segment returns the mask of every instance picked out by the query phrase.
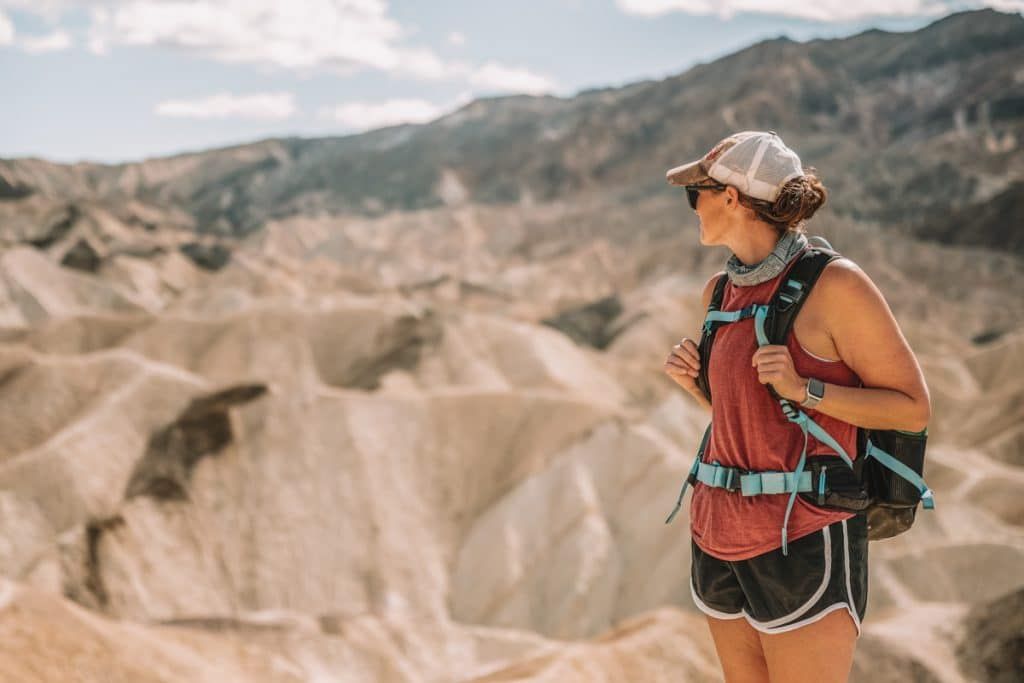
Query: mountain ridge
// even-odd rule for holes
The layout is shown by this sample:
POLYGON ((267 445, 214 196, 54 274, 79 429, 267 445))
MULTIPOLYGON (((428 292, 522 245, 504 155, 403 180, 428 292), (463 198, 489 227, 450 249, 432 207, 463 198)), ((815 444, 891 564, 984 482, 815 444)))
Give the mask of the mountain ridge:
MULTIPOLYGON (((666 78, 582 91, 571 97, 516 95, 477 99, 426 124, 403 124, 357 134, 319 138, 279 138, 116 165, 85 163, 65 165, 38 160, 0 160, 0 189, 24 199, 29 195, 66 199, 134 199, 190 213, 199 232, 240 236, 257 230, 268 221, 296 215, 334 214, 373 217, 392 211, 411 211, 473 203, 511 206, 562 199, 586 192, 618 193, 635 199, 673 191, 664 183, 664 169, 701 154, 729 131, 749 129, 775 129, 803 156, 805 165, 821 169, 833 211, 860 220, 873 220, 925 238, 945 240, 951 213, 971 213, 1024 177, 1024 71, 1014 65, 1024 63, 1024 16, 987 9, 952 14, 916 31, 899 33, 869 30, 853 36, 797 42, 787 38, 768 39, 666 78)), ((978 243, 993 247, 1000 242, 982 226, 976 230, 978 243)))

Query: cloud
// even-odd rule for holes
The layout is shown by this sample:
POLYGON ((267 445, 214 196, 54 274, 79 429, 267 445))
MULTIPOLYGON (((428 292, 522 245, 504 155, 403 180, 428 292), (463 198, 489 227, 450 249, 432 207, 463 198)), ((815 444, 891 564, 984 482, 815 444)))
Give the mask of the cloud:
POLYGON ((453 45, 463 45, 465 42, 465 38, 464 34, 458 31, 451 31, 447 37, 448 42, 453 45))
POLYGON ((672 12, 681 12, 698 15, 716 15, 727 20, 740 13, 760 13, 826 22, 837 22, 882 17, 905 16, 928 16, 941 15, 971 7, 991 7, 1005 11, 1024 11, 1024 0, 996 0, 969 2, 946 0, 863 0, 859 2, 847 0, 819 0, 813 3, 802 3, 789 0, 614 0, 619 9, 628 14, 644 16, 657 16, 672 12))
POLYGON ((505 91, 538 94, 555 90, 557 84, 548 78, 524 68, 518 68, 505 66, 496 62, 490 61, 479 67, 473 69, 468 75, 468 80, 471 84, 479 87, 505 91))
POLYGON ((69 33, 61 28, 44 35, 33 35, 19 34, 16 39, 16 30, 13 22, 2 9, 7 8, 21 10, 31 10, 40 14, 45 14, 52 9, 46 0, 42 0, 37 8, 26 0, 0 0, 0 45, 14 45, 29 53, 35 54, 63 50, 72 46, 73 42, 69 33))
POLYGON ((459 79, 463 70, 446 62, 428 48, 405 46, 402 42, 410 33, 391 17, 385 0, 304 0, 300 2, 281 2, 277 0, 134 0, 117 7, 95 7, 92 12, 91 49, 101 53, 116 45, 165 46, 200 54, 225 62, 270 64, 286 68, 327 68, 347 73, 367 68, 424 80, 459 79))
MULTIPOLYGON (((430 81, 461 81, 473 86, 496 90, 534 93, 555 88, 553 81, 544 75, 491 61, 481 64, 447 61, 430 49, 406 44, 413 32, 403 27, 392 17, 386 0, 304 0, 295 3, 276 0, 0 0, 0 6, 15 6, 25 11, 52 14, 74 7, 89 9, 90 25, 84 42, 95 54, 104 54, 119 46, 154 46, 175 49, 223 62, 270 65, 293 70, 328 70, 345 75, 368 69, 385 72, 394 76, 430 81)), ((465 41, 465 36, 455 31, 448 35, 449 42, 465 41)))
POLYGON ((358 132, 405 123, 424 123, 431 121, 472 100, 472 94, 467 91, 461 93, 450 102, 443 104, 435 104, 423 99, 404 99, 400 98, 380 101, 364 101, 344 103, 329 107, 322 108, 318 113, 319 118, 343 125, 346 129, 358 132))
POLYGON ((24 36, 18 41, 18 45, 25 51, 34 54, 64 50, 72 46, 72 40, 69 34, 63 30, 58 30, 49 34, 41 36, 24 36))
POLYGON ((275 0, 199 0, 188 2, 177 0, 136 0, 116 7, 95 7, 92 12, 92 38, 96 45, 166 46, 199 53, 227 62, 263 62, 288 67, 308 67, 323 64, 345 67, 366 66, 391 70, 403 64, 401 52, 393 45, 402 35, 402 28, 389 17, 384 0, 305 0, 301 2, 279 2, 275 0))
POLYGON ((13 42, 15 34, 15 30, 12 21, 2 12, 0 12, 0 45, 5 45, 13 42))
POLYGON ((0 0, 0 8, 17 10, 43 17, 52 22, 58 20, 61 13, 78 5, 96 3, 103 0, 0 0))
POLYGON ((320 117, 341 124, 347 128, 357 130, 366 130, 403 123, 424 123, 440 116, 442 112, 439 106, 422 99, 403 99, 399 98, 377 102, 351 102, 321 109, 319 113, 320 117))
POLYGON ((291 117, 296 111, 293 94, 289 93, 261 93, 245 95, 238 95, 224 92, 204 98, 189 100, 169 100, 159 103, 154 110, 159 116, 202 119, 217 119, 236 118, 266 120, 282 120, 291 117))

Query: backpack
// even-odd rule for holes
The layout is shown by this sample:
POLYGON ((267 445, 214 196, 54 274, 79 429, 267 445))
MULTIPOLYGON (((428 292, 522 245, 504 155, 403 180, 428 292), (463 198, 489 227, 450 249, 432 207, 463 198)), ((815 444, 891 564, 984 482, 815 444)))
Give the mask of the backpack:
MULTIPOLYGON (((786 551, 786 527, 794 496, 799 495, 809 503, 825 508, 867 514, 868 540, 878 540, 898 535, 912 526, 919 502, 927 509, 934 509, 934 497, 922 478, 928 427, 919 432, 857 428, 857 447, 859 456, 851 461, 841 446, 794 403, 781 397, 770 384, 765 387, 779 403, 787 419, 799 425, 805 434, 805 446, 796 471, 789 473, 751 473, 702 462, 712 424, 707 427, 692 468, 680 492, 676 507, 665 522, 670 523, 680 507, 687 486, 699 481, 714 486, 723 486, 750 495, 758 493, 791 493, 782 532, 784 555, 786 551), (806 460, 806 436, 808 432, 841 455, 815 455, 806 460)), ((810 245, 801 253, 768 303, 729 312, 719 311, 728 277, 725 273, 717 281, 709 304, 698 347, 700 366, 696 382, 708 402, 712 400, 707 372, 715 334, 722 324, 754 316, 759 345, 784 344, 795 319, 825 266, 841 256, 823 238, 815 236, 825 247, 810 245)))

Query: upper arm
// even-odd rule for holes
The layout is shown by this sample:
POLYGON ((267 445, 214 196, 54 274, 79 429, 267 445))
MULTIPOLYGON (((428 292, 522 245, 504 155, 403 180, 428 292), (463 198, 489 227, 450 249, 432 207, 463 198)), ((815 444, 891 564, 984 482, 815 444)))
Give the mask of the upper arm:
POLYGON ((828 264, 821 275, 814 291, 820 290, 823 295, 822 305, 828 331, 841 358, 860 378, 864 386, 897 390, 923 403, 926 421, 930 408, 930 398, 922 371, 890 308, 881 292, 864 271, 852 261, 842 258, 828 264))

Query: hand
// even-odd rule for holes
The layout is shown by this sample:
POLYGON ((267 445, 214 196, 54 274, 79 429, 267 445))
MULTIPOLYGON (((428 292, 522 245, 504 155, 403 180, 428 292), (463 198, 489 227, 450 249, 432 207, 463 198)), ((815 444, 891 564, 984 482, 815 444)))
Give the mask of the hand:
POLYGON ((702 393, 695 382, 699 372, 700 362, 697 344, 691 339, 684 337, 679 343, 673 346, 672 350, 664 364, 664 370, 672 379, 689 393, 696 395, 702 393))
POLYGON ((783 398, 799 403, 806 399, 806 391, 807 379, 799 375, 795 370, 790 352, 785 345, 765 345, 757 349, 752 357, 752 365, 757 368, 759 382, 763 384, 771 384, 777 393, 783 398))

